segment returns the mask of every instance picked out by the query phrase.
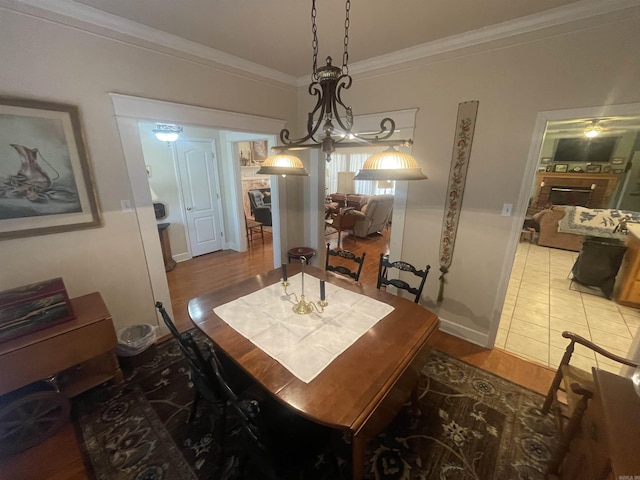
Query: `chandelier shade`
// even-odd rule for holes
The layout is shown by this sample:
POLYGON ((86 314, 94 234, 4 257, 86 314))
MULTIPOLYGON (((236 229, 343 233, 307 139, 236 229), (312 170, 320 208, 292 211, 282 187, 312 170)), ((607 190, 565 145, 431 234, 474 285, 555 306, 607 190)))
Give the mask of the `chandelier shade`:
POLYGON ((277 154, 268 157, 262 164, 260 168, 256 173, 258 174, 275 175, 279 175, 308 176, 309 174, 306 170, 301 160, 297 157, 293 155, 283 154, 277 154))
MULTIPOLYGON (((379 131, 370 133, 357 133, 353 131, 353 113, 351 107, 346 105, 342 98, 342 93, 351 87, 352 81, 348 68, 349 20, 351 0, 346 0, 344 48, 341 67, 333 66, 331 57, 327 57, 325 66, 317 67, 318 43, 316 19, 316 0, 312 0, 313 68, 308 93, 315 98, 315 105, 312 111, 307 114, 306 135, 297 139, 290 139, 290 130, 284 129, 279 134, 281 145, 271 147, 278 154, 273 157, 293 157, 285 152, 297 150, 319 149, 324 153, 326 162, 331 161, 331 154, 339 148, 412 145, 412 139, 390 140, 395 132, 395 122, 390 118, 381 119, 379 131)), ((366 171, 361 171, 355 178, 361 180, 415 180, 427 178, 420 170, 415 159, 407 154, 401 154, 404 160, 396 162, 393 167, 388 166, 389 160, 376 164, 366 171), (369 178, 374 176, 373 170, 383 169, 384 173, 383 177, 369 178)), ((301 162, 299 167, 293 167, 273 161, 271 165, 265 165, 271 157, 264 164, 257 174, 283 175, 308 175, 301 162), (297 172, 300 167, 305 173, 291 173, 286 170, 292 168, 297 172)))
POLYGON ((408 154, 399 151, 392 147, 382 152, 377 153, 369 157, 365 162, 362 168, 354 178, 356 180, 386 181, 397 180, 419 180, 428 178, 420 169, 415 158, 408 154))

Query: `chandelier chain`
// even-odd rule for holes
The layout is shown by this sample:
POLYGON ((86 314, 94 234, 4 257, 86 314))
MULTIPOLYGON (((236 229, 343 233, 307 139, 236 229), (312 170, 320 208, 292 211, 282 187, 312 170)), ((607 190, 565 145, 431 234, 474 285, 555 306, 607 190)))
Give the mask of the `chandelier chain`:
POLYGON ((345 24, 344 22, 345 27, 344 48, 342 70, 343 75, 348 75, 348 49, 349 37, 348 33, 350 21, 349 17, 351 1, 350 0, 346 0, 346 4, 345 11, 346 9, 345 20, 345 24))
POLYGON ((315 0, 312 0, 312 9, 311 13, 312 21, 312 30, 313 38, 312 43, 313 53, 312 78, 312 82, 318 81, 317 70, 318 44, 317 30, 316 19, 317 12, 315 2, 315 0))

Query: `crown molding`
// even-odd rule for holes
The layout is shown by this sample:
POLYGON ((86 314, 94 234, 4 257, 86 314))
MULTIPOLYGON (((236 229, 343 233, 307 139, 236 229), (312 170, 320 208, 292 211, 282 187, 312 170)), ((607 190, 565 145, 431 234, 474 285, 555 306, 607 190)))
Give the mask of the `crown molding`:
MULTIPOLYGON (((300 87, 308 84, 308 75, 296 77, 178 37, 70 0, 0 0, 1 7, 93 33, 96 26, 104 30, 103 36, 136 45, 136 41, 144 41, 147 48, 160 47, 170 49, 178 54, 200 58, 245 74, 249 78, 260 77, 288 85, 300 87)), ((541 30, 556 26, 565 25, 592 17, 640 6, 640 0, 582 0, 571 4, 535 14, 427 43, 351 64, 348 68, 352 74, 363 73, 419 60, 465 48, 541 30)))
MULTIPOLYGON (((361 74, 376 70, 412 62, 470 47, 548 28, 568 24, 593 17, 640 6, 640 0, 582 0, 575 3, 475 30, 447 37, 430 42, 358 62, 349 65, 350 74, 361 74)), ((298 77, 298 87, 308 84, 308 75, 298 77)))
POLYGON ((93 27, 99 27, 106 31, 105 37, 136 45, 135 40, 141 40, 146 42, 145 47, 159 46, 170 49, 178 53, 199 58, 249 74, 250 78, 261 77, 292 86, 296 86, 296 77, 243 59, 226 53, 126 19, 70 0, 0 0, 0 6, 11 10, 41 18, 95 34, 93 27))

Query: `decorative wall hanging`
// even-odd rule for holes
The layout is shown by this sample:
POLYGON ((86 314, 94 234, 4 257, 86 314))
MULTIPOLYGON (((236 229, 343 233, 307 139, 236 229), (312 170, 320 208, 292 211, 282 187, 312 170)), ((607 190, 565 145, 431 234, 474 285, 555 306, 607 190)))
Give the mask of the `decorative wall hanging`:
POLYGON ((5 239, 55 233, 78 229, 101 226, 99 211, 84 143, 78 110, 76 106, 14 98, 0 97, 0 200, 0 239, 5 239))
POLYGON ((445 276, 449 270, 452 260, 463 197, 477 114, 479 101, 467 101, 459 104, 450 172, 446 200, 446 207, 444 216, 440 248, 440 285, 437 300, 438 304, 443 301, 444 285, 446 281, 445 276))

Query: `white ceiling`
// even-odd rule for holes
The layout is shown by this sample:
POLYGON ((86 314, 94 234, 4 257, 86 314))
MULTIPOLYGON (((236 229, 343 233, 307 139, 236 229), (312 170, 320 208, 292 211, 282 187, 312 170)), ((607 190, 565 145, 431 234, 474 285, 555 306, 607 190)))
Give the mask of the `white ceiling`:
MULTIPOLYGON (((22 12, 134 43, 142 41, 159 49, 169 48, 219 63, 256 75, 292 84, 305 85, 309 82, 312 63, 311 0, 0 0, 0 7, 22 12)), ((562 27, 569 31, 580 26, 580 19, 607 21, 607 15, 613 12, 637 14, 640 0, 400 0, 352 0, 350 11, 349 42, 349 64, 351 73, 396 64, 489 41, 512 37, 529 32, 546 35, 545 29, 562 27)), ((316 0, 319 47, 318 66, 324 65, 325 56, 333 56, 335 66, 341 64, 344 47, 345 0, 316 0)), ((550 123, 546 132, 563 135, 579 134, 590 120, 582 118, 550 123)), ((609 134, 640 129, 640 116, 622 118, 608 118, 602 123, 609 134)))
MULTIPOLYGON (((119 38, 125 35, 197 55, 207 56, 237 68, 249 71, 253 65, 255 74, 290 82, 292 78, 309 77, 312 63, 311 0, 0 0, 0 6, 32 14, 49 13, 49 18, 119 38)), ((350 11, 349 44, 349 66, 384 56, 385 65, 442 51, 442 44, 451 49, 559 26, 640 5, 639 0, 402 0, 353 0, 350 11)), ((345 9, 344 0, 317 0, 317 26, 319 42, 318 65, 324 64, 325 57, 332 56, 335 64, 341 65, 343 52, 345 9)))

